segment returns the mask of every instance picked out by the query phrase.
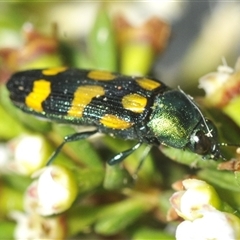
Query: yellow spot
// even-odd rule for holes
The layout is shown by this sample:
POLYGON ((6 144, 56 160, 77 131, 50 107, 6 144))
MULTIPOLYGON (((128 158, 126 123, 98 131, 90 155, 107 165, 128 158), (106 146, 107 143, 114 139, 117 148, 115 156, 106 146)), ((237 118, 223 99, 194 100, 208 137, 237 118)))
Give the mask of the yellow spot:
POLYGON ((32 92, 27 96, 25 100, 25 104, 30 108, 38 112, 43 112, 42 103, 48 97, 51 92, 51 83, 48 81, 43 79, 39 79, 39 80, 34 81, 33 88, 32 92))
POLYGON ((104 88, 100 86, 88 85, 84 85, 86 86, 82 86, 78 87, 74 94, 74 98, 72 102, 71 107, 68 111, 68 115, 70 116, 77 117, 82 117, 83 112, 85 107, 89 104, 94 97, 105 95, 104 88))
POLYGON ((117 77, 112 73, 107 71, 93 70, 95 71, 90 71, 87 76, 91 79, 96 80, 103 81, 107 81, 115 79, 117 77))
POLYGON ((147 90, 153 90, 162 85, 161 84, 161 83, 157 81, 149 79, 150 78, 141 78, 136 80, 139 85, 143 88, 147 90))
POLYGON ((117 116, 111 114, 107 114, 103 116, 100 121, 104 126, 112 129, 126 129, 132 126, 133 124, 134 123, 128 122, 122 119, 117 116))
POLYGON ((144 110, 147 103, 147 99, 144 97, 138 94, 129 94, 125 96, 124 96, 122 100, 122 104, 124 108, 136 113, 142 113, 144 110))
POLYGON ((67 67, 61 66, 63 67, 58 67, 46 69, 41 72, 45 75, 55 75, 61 72, 65 72, 63 71, 67 70, 67 67))

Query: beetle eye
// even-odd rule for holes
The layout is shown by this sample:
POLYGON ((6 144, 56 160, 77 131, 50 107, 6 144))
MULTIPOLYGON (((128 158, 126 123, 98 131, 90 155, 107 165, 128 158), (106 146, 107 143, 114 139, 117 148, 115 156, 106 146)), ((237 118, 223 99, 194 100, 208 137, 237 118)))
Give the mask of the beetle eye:
POLYGON ((201 131, 197 131, 193 138, 194 142, 194 149, 195 153, 202 155, 204 155, 208 153, 210 151, 211 147, 211 142, 209 138, 201 131))

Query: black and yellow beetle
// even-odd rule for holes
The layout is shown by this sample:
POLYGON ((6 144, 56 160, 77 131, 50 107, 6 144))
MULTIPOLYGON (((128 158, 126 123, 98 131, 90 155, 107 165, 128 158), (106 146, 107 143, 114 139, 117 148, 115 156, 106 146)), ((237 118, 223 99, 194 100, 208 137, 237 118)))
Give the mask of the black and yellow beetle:
POLYGON ((115 137, 126 139, 133 139, 139 141, 136 145, 129 149, 117 155, 109 161, 109 164, 114 164, 121 161, 134 151, 143 143, 158 145, 162 144, 176 148, 183 149, 187 149, 206 158, 213 159, 223 158, 220 152, 217 131, 212 122, 206 119, 191 98, 180 89, 171 89, 158 80, 146 77, 132 77, 106 71, 92 70, 86 70, 60 67, 47 69, 22 71, 14 74, 7 83, 7 87, 10 93, 10 98, 14 105, 28 113, 61 123, 86 126, 95 126, 97 130, 76 133, 65 137, 63 142, 58 148, 52 158, 57 154, 65 143, 85 138, 97 132, 105 133, 115 137))

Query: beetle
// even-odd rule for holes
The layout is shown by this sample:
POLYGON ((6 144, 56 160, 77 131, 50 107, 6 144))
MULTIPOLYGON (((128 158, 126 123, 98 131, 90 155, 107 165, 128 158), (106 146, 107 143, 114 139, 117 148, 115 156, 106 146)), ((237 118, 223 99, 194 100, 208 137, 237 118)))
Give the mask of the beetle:
POLYGON ((127 76, 117 73, 99 70, 87 70, 63 67, 57 67, 56 68, 29 70, 18 72, 12 75, 7 84, 7 88, 10 94, 10 98, 14 105, 23 111, 55 122, 74 125, 89 126, 94 126, 95 130, 79 132, 65 137, 63 142, 57 149, 51 158, 54 159, 65 143, 75 141, 80 139, 84 139, 98 132, 104 133, 117 138, 137 140, 138 143, 131 148, 116 155, 108 163, 111 165, 120 162, 134 151, 143 143, 154 145, 164 145, 180 149, 186 149, 202 156, 207 159, 216 159, 223 158, 219 146, 217 130, 214 124, 209 120, 204 117, 201 111, 192 98, 180 89, 171 89, 162 82, 156 79, 152 78, 136 76, 127 76))

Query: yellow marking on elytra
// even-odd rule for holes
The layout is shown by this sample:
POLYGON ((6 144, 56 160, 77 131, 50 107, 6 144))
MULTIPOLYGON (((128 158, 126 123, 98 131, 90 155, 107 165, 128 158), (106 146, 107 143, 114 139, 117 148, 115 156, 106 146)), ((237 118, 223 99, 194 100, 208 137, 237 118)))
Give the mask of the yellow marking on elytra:
POLYGON ((144 110, 147 103, 147 99, 139 94, 133 93, 134 94, 129 94, 124 96, 122 99, 122 104, 124 108, 136 113, 142 113, 144 110))
POLYGON ((144 89, 149 90, 151 90, 149 91, 156 89, 156 88, 161 86, 161 83, 151 79, 147 78, 140 78, 135 81, 144 89))
POLYGON ((117 116, 111 114, 107 114, 103 116, 100 121, 104 126, 112 129, 126 129, 132 126, 134 124, 130 122, 128 122, 122 119, 117 116))
POLYGON ((43 112, 42 103, 48 97, 51 92, 51 83, 48 81, 44 79, 38 79, 40 80, 35 80, 33 84, 33 89, 31 93, 25 98, 25 104, 30 108, 38 112, 43 112))
POLYGON ((41 72, 45 75, 55 75, 59 73, 63 72, 67 70, 67 67, 61 66, 62 67, 57 67, 46 69, 45 69, 41 72))
POLYGON ((87 76, 89 78, 94 80, 105 81, 109 81, 115 79, 116 77, 113 73, 106 71, 96 70, 92 70, 94 71, 90 71, 87 76))
POLYGON ((73 100, 71 104, 71 108, 68 111, 68 116, 78 117, 82 117, 83 112, 85 107, 89 104, 94 97, 96 97, 101 96, 105 94, 104 88, 100 86, 89 85, 85 85, 77 88, 77 90, 75 91, 73 100))

